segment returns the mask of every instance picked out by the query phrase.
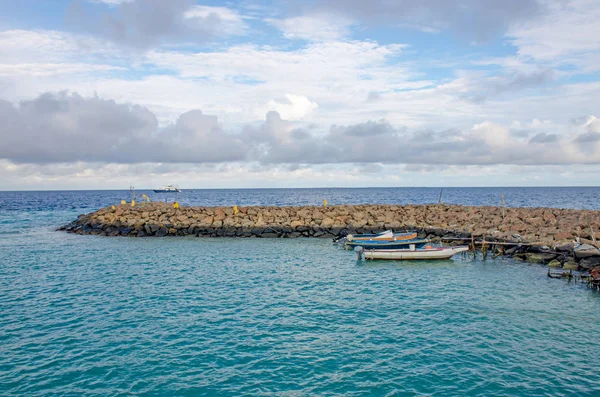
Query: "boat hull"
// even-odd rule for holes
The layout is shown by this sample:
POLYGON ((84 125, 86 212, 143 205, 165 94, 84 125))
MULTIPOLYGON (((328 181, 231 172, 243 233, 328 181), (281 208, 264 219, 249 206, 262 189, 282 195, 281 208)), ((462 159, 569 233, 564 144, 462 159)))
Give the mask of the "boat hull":
POLYGON ((154 189, 156 190, 152 190, 156 193, 179 193, 180 191, 179 189, 175 190, 168 190, 154 189))
POLYGON ((432 248, 409 250, 411 249, 394 249, 368 250, 364 251, 364 256, 366 260, 428 260, 434 260, 449 259, 456 254, 462 252, 466 252, 469 248, 466 246, 461 246, 457 247, 452 247, 432 248))

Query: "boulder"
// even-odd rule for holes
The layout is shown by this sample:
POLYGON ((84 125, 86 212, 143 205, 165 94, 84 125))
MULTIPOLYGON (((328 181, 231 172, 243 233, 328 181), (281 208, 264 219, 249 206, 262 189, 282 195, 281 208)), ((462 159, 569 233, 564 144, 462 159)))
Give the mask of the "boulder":
POLYGON ((596 256, 600 256, 600 250, 597 248, 591 245, 587 244, 583 244, 574 248, 574 251, 575 257, 580 259, 583 258, 587 258, 596 256))
POLYGON ((534 245, 530 247, 529 246, 528 252, 539 253, 548 253, 546 252, 550 249, 548 246, 538 245, 534 245))
POLYGON ((600 257, 596 256, 595 256, 584 259, 583 259, 579 262, 579 266, 583 269, 587 270, 595 267, 600 266, 600 257))
POLYGON ((511 256, 519 252, 521 248, 520 246, 515 246, 515 247, 505 250, 505 255, 510 256, 511 256))
POLYGON ((526 253, 525 256, 527 262, 536 263, 540 263, 542 264, 547 263, 556 258, 557 256, 556 254, 544 253, 526 253))
POLYGON ((555 259, 553 260, 552 260, 548 263, 548 267, 553 268, 560 268, 561 266, 561 262, 555 259))
POLYGON ((264 233, 259 237, 266 238, 277 238, 278 236, 278 234, 277 233, 269 232, 268 233, 264 233))
POLYGON ((563 269, 566 270, 578 270, 579 265, 574 260, 570 260, 570 261, 564 263, 563 265, 563 269))
POLYGON ((330 218, 326 218, 324 219, 323 219, 320 225, 322 229, 327 229, 331 228, 334 224, 334 219, 330 218))
POLYGON ((565 243, 567 244, 562 244, 554 247, 555 250, 559 252, 572 252, 574 247, 574 244, 572 243, 565 243))
POLYGON ((163 237, 167 235, 168 231, 168 230, 165 226, 161 226, 156 232, 155 235, 158 237, 163 237))
POLYGON ((569 240, 573 238, 573 237, 572 233, 568 232, 559 232, 554 235, 554 239, 558 241, 569 240))

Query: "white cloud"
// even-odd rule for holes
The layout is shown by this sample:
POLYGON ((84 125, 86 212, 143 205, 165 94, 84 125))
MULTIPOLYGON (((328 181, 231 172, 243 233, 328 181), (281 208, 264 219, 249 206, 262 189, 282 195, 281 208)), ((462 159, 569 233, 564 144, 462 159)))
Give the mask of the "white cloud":
POLYGON ((112 42, 117 46, 142 53, 151 48, 156 48, 168 45, 197 45, 219 40, 225 37, 244 33, 245 25, 237 13, 224 7, 194 6, 190 0, 131 0, 127 1, 110 2, 111 12, 105 13, 90 13, 87 7, 82 7, 80 3, 72 3, 68 11, 68 20, 81 31, 112 42))
POLYGON ((523 57, 530 57, 537 61, 561 64, 573 64, 598 71, 600 44, 598 38, 600 34, 600 3, 595 0, 547 0, 543 2, 548 6, 548 12, 542 16, 519 24, 510 29, 507 35, 512 38, 512 43, 517 46, 519 55, 523 57))
POLYGON ((114 71, 123 71, 127 68, 108 65, 78 63, 20 63, 18 64, 0 64, 0 76, 17 77, 21 76, 26 77, 45 77, 68 74, 90 74, 114 71))
POLYGON ((446 0, 428 0, 424 1, 404 0, 385 1, 379 0, 366 1, 362 0, 320 0, 310 12, 322 12, 348 18, 368 26, 378 28, 382 26, 402 26, 415 28, 427 32, 447 31, 471 42, 482 43, 494 38, 498 34, 504 33, 507 28, 522 21, 530 19, 541 12, 541 3, 536 0, 462 0, 458 3, 446 0))
POLYGON ((284 36, 289 39, 299 39, 313 41, 326 41, 339 40, 350 36, 350 29, 352 22, 348 19, 338 16, 322 14, 322 15, 303 16, 281 19, 269 19, 268 21, 283 32, 284 36))
POLYGON ((118 5, 125 3, 131 2, 134 0, 89 0, 90 2, 95 3, 100 3, 109 5, 113 6, 118 5))
POLYGON ((205 163, 244 160, 247 155, 239 137, 225 133, 219 124, 216 116, 206 115, 199 110, 191 110, 180 115, 175 122, 161 128, 155 115, 146 108, 136 105, 122 104, 96 97, 88 98, 62 92, 58 94, 47 93, 31 101, 23 101, 16 107, 5 101, 0 100, 0 119, 4 120, 0 128, 0 138, 4 144, 0 148, 0 157, 16 162, 29 163, 48 163, 86 161, 131 163, 147 162, 188 162, 205 163))
POLYGON ((94 97, 88 98, 66 93, 54 94, 47 93, 34 100, 22 102, 16 107, 5 101, 0 101, 0 137, 5 144, 0 149, 0 158, 21 163, 53 163, 85 161, 125 163, 155 162, 160 163, 220 163, 257 161, 262 164, 367 164, 474 165, 501 164, 525 165, 556 164, 600 164, 600 124, 595 116, 589 116, 561 125, 533 120, 530 125, 537 129, 536 135, 514 133, 506 126, 488 121, 476 124, 469 130, 422 130, 396 126, 385 120, 373 121, 320 128, 283 119, 277 112, 269 112, 264 123, 246 126, 240 131, 223 130, 216 116, 207 115, 199 110, 190 110, 180 115, 174 123, 160 127, 155 114, 143 107, 94 97))
POLYGON ((304 96, 289 94, 285 94, 284 98, 276 100, 270 100, 265 110, 260 113, 264 114, 270 111, 275 111, 279 113, 282 118, 290 120, 300 120, 305 118, 318 108, 318 104, 310 100, 304 96))
POLYGON ((221 24, 219 28, 221 32, 227 35, 239 35, 247 33, 248 27, 244 21, 244 17, 236 11, 229 8, 212 6, 196 5, 184 13, 185 18, 200 24, 205 24, 209 22, 221 24))
POLYGON ((0 62, 4 64, 19 63, 52 63, 91 60, 97 60, 100 56, 105 60, 112 60, 120 54, 109 44, 104 41, 89 37, 52 30, 7 30, 0 32, 0 48, 2 55, 0 62))

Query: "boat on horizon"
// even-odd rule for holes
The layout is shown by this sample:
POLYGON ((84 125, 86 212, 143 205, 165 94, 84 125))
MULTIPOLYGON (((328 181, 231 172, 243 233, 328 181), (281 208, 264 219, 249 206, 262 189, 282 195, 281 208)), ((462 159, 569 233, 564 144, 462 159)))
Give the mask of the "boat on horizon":
POLYGON ((449 259, 453 256, 459 253, 469 251, 469 246, 443 247, 433 247, 427 246, 423 248, 418 248, 414 245, 410 245, 410 248, 398 249, 375 249, 367 250, 362 247, 356 247, 355 250, 360 260, 364 257, 365 260, 438 260, 449 259))
POLYGON ((156 193, 178 193, 182 191, 176 186, 170 184, 158 189, 154 189, 152 190, 156 193))

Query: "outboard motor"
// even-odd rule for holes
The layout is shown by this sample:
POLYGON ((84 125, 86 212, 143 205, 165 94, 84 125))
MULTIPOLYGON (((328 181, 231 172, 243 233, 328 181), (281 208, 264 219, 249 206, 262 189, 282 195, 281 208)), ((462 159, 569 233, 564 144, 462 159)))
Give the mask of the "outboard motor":
POLYGON ((356 246, 355 248, 354 246, 354 251, 357 255, 358 260, 362 260, 363 258, 364 248, 361 246, 356 246))

